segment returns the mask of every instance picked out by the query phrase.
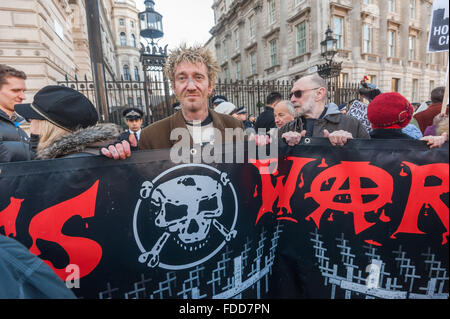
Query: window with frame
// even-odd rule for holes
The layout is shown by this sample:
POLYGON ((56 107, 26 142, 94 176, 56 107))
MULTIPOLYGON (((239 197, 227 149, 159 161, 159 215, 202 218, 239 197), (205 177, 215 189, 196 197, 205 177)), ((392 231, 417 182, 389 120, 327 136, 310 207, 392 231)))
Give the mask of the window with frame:
POLYGON ((255 75, 257 72, 257 67, 256 52, 254 51, 252 52, 251 52, 249 56, 250 68, 250 73, 251 75, 255 75))
POLYGON ((400 86, 400 79, 396 78, 392 78, 391 83, 391 91, 394 92, 399 92, 400 86))
POLYGON ((410 9, 410 17, 411 19, 415 19, 416 17, 416 0, 410 0, 410 5, 409 3, 410 9))
POLYGON ((415 60, 415 52, 416 40, 415 36, 409 36, 409 60, 415 60))
POLYGON ((234 31, 235 49, 239 49, 239 31, 238 29, 234 31))
POLYGON ((270 49, 270 66, 272 67, 276 65, 277 65, 277 41, 278 40, 274 39, 269 43, 270 49))
POLYGON ((241 80, 241 65, 240 61, 237 61, 235 65, 236 76, 236 80, 241 80))
POLYGON ((121 46, 125 46, 127 45, 126 34, 123 32, 121 32, 120 35, 120 44, 121 46))
POLYGON ((396 55, 396 32, 392 30, 391 29, 388 33, 388 57, 395 57, 396 55))
POLYGON ((338 17, 336 15, 333 19, 333 30, 334 36, 337 41, 336 44, 336 48, 339 49, 343 49, 344 47, 344 20, 342 17, 338 17))
POLYGON ((307 48, 306 46, 307 42, 306 34, 307 36, 306 29, 306 21, 302 22, 296 26, 296 36, 297 34, 296 42, 297 46, 296 47, 296 54, 297 56, 305 54, 307 52, 307 48))
POLYGON ((124 19, 120 18, 122 19, 119 19, 119 24, 120 26, 124 26, 125 22, 124 23, 124 19))
POLYGON ((229 80, 230 78, 229 70, 228 67, 224 67, 223 70, 224 78, 225 80, 229 80))
POLYGON ((252 39, 254 38, 255 34, 254 16, 254 15, 253 15, 249 17, 249 38, 252 39))
POLYGON ((366 24, 364 24, 363 27, 363 53, 371 53, 372 51, 372 39, 371 41, 372 34, 370 26, 366 24))
POLYGON ((226 59, 227 59, 228 54, 226 40, 224 40, 223 43, 223 58, 226 59))
POLYGON ((276 7, 275 0, 268 0, 268 24, 270 25, 274 23, 275 23, 275 13, 276 7))
POLYGON ((124 65, 123 68, 124 81, 125 80, 131 80, 130 76, 129 67, 128 65, 124 65))
POLYGON ((139 71, 139 70, 137 66, 134 67, 134 72, 135 80, 138 81, 140 80, 139 71))
POLYGON ((136 47, 136 39, 134 34, 131 34, 131 45, 132 47, 136 47))
POLYGON ((389 12, 394 13, 396 12, 396 0, 389 0, 388 3, 388 8, 389 12))

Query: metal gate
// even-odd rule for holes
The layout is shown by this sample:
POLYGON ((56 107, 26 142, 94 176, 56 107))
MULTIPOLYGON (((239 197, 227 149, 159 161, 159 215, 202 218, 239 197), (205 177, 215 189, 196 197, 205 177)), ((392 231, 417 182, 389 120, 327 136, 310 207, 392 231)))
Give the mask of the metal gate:
MULTIPOLYGON (((146 81, 135 81, 122 79, 118 81, 106 81, 105 85, 109 112, 109 121, 121 125, 125 125, 122 118, 122 111, 129 107, 137 107, 145 113, 145 126, 175 113, 171 104, 176 103, 176 98, 162 78, 148 76, 146 81)), ((245 106, 249 114, 259 115, 265 105, 266 98, 270 92, 279 92, 284 99, 288 99, 294 82, 286 81, 217 81, 212 95, 225 95, 236 107, 245 106)), ((359 97, 357 83, 340 83, 338 78, 329 78, 327 84, 329 93, 328 100, 338 104, 346 103, 359 97)), ((66 75, 65 81, 59 81, 58 84, 72 88, 84 94, 98 107, 96 99, 95 88, 93 81, 88 80, 86 75, 82 81, 76 77, 70 81, 66 75)))
MULTIPOLYGON (((122 78, 118 81, 106 81, 105 84, 109 115, 108 121, 113 123, 124 125, 122 113, 125 108, 132 107, 136 107, 143 111, 145 115, 144 124, 147 125, 171 115, 173 112, 171 105, 175 102, 175 97, 167 91, 163 81, 158 81, 158 79, 148 79, 148 81, 125 80, 122 78)), ((83 93, 99 110, 99 106, 96 100, 95 87, 93 80, 88 80, 86 75, 82 81, 76 76, 71 81, 66 74, 65 80, 56 82, 59 85, 69 87, 83 93)))

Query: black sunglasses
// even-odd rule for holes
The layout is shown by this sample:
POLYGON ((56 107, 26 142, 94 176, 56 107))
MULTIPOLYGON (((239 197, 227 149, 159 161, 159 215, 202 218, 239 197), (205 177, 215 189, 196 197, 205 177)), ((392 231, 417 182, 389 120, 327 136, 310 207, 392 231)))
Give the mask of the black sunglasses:
POLYGON ((302 93, 305 91, 316 90, 320 88, 320 87, 316 88, 303 90, 297 90, 291 93, 290 92, 289 99, 291 99, 293 95, 294 96, 297 98, 301 98, 302 97, 302 93))

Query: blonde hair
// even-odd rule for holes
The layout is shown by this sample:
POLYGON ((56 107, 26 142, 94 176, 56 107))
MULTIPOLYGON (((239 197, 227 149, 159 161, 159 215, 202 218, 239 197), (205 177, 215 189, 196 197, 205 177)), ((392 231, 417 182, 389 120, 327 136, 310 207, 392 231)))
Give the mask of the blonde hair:
POLYGON ((180 63, 185 62, 196 64, 204 64, 207 69, 209 81, 210 86, 214 85, 217 75, 220 70, 217 60, 214 57, 210 50, 202 46, 188 47, 184 44, 179 47, 171 51, 169 56, 164 67, 164 72, 166 76, 170 81, 173 88, 175 81, 175 71, 177 67, 180 63))
POLYGON ((71 133, 55 125, 48 121, 44 120, 39 120, 39 143, 37 149, 38 152, 50 146, 51 145, 58 139, 71 133))

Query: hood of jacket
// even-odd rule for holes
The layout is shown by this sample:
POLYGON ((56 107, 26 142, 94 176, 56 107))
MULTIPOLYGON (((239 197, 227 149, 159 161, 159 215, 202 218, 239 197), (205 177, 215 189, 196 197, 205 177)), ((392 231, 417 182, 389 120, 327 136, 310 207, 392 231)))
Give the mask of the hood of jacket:
POLYGON ((338 107, 335 103, 330 103, 325 106, 327 110, 324 117, 330 115, 337 114, 341 114, 341 113, 338 107))
POLYGON ((57 140, 53 144, 46 148, 41 150, 36 154, 39 159, 50 159, 63 157, 74 154, 87 152, 99 155, 98 150, 102 147, 115 142, 121 133, 122 131, 121 127, 115 124, 109 123, 105 123, 78 130, 57 140))

